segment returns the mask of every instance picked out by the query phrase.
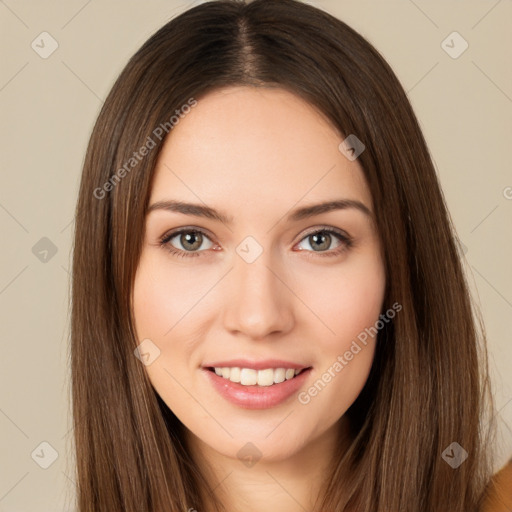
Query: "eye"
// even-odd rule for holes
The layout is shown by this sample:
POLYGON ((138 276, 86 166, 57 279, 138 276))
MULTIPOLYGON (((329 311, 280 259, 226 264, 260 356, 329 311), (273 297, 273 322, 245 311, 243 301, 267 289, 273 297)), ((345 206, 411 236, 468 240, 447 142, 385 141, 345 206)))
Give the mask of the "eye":
POLYGON ((200 251, 211 248, 214 245, 204 231, 196 228, 182 228, 166 234, 160 239, 160 246, 167 249, 173 254, 180 257, 199 256, 200 251), (209 241, 210 245, 203 246, 205 241, 209 241), (173 243, 174 239, 176 244, 181 245, 181 247, 176 247, 173 243), (199 250, 202 246, 203 250, 199 250))
MULTIPOLYGON (((332 228, 323 228, 309 233, 302 239, 300 243, 306 242, 313 251, 305 251, 311 253, 318 253, 319 256, 336 256, 353 246, 353 241, 350 236, 343 232, 332 228), (332 242, 337 239, 339 244, 330 251, 327 250, 331 247, 332 242)), ((299 248, 300 252, 304 250, 304 248, 299 248)))
MULTIPOLYGON (((198 256, 207 249, 211 249, 214 245, 207 234, 202 230, 198 228, 184 227, 165 234, 160 240, 159 245, 167 250, 172 254, 179 257, 191 257, 198 256), (210 243, 204 247, 206 241, 210 243), (175 244, 179 244, 177 248, 175 244)), ((347 250, 353 246, 353 241, 349 235, 337 229, 324 227, 308 233, 298 244, 299 250, 304 252, 305 248, 299 246, 306 241, 311 250, 305 250, 309 257, 316 253, 319 256, 336 256, 347 250), (332 242, 338 240, 338 246, 331 248, 332 242)))

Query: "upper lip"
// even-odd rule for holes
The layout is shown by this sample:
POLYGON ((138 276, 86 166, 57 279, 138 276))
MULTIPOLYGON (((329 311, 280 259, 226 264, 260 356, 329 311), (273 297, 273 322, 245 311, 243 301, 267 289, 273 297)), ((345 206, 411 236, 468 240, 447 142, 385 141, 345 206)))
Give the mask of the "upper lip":
POLYGON ((260 370, 271 368, 275 369, 278 368, 287 368, 300 369, 309 368, 309 366, 300 363, 282 360, 272 359, 253 361, 245 359, 233 359, 235 360, 223 361, 217 361, 203 365, 204 368, 225 367, 236 367, 260 370))

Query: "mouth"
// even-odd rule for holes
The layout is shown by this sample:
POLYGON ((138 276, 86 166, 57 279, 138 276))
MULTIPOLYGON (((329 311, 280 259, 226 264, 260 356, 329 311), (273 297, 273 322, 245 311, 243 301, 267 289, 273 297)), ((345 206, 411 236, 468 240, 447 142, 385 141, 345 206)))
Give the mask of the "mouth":
POLYGON ((207 380, 221 396, 235 406, 246 409, 268 409, 288 402, 307 382, 308 377, 313 367, 293 368, 265 368, 257 370, 252 368, 207 366, 202 368, 207 380))
POLYGON ((275 368, 265 368, 257 370, 252 368, 236 367, 215 367, 205 367, 206 370, 215 374, 223 379, 243 386, 254 387, 267 387, 274 386, 293 379, 300 375, 304 372, 309 370, 313 367, 295 368, 287 368, 283 367, 275 368))

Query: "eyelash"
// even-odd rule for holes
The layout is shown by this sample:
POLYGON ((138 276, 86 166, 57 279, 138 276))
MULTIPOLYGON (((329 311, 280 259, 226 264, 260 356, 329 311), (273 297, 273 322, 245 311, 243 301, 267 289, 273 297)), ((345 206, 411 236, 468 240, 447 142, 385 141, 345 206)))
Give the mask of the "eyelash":
MULTIPOLYGON (((323 257, 333 257, 338 256, 353 247, 354 243, 353 239, 343 232, 333 228, 327 227, 322 227, 306 234, 299 242, 299 243, 309 237, 317 234, 326 233, 334 235, 342 242, 341 246, 333 250, 325 251, 321 251, 301 250, 301 252, 309 253, 306 257, 313 257, 313 254, 323 257)), ((175 248, 169 243, 171 239, 182 233, 200 233, 209 239, 211 239, 206 232, 199 228, 184 227, 173 231, 162 236, 159 241, 159 246, 168 251, 174 256, 179 257, 195 257, 200 255, 205 250, 199 251, 183 251, 175 248)))

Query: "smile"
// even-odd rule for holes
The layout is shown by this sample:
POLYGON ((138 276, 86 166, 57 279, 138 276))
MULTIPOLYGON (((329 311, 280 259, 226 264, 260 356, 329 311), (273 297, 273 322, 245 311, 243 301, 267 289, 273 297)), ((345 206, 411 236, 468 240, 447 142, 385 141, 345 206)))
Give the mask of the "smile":
POLYGON ((203 372, 212 387, 226 400, 232 404, 245 409, 267 409, 277 406, 286 402, 296 395, 305 384, 308 377, 313 367, 299 369, 285 368, 265 368, 257 370, 249 368, 237 367, 204 367, 203 372), (239 379, 239 383, 231 380, 231 379, 239 379))
POLYGON ((217 367, 208 369, 214 371, 217 375, 234 383, 239 383, 244 386, 270 386, 284 382, 293 378, 300 373, 304 369, 282 368, 269 368, 257 370, 249 368, 231 367, 217 367))

